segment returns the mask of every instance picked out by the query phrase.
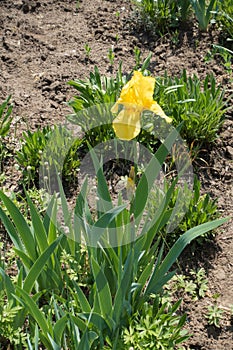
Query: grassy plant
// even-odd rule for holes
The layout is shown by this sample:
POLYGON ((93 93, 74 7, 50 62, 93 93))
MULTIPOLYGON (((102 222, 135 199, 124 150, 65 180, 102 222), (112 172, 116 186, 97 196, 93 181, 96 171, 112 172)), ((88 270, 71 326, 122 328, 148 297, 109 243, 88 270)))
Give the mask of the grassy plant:
MULTIPOLYGON (((217 218, 219 215, 217 208, 216 200, 211 199, 211 197, 207 194, 201 195, 200 190, 201 184, 199 180, 195 176, 194 181, 194 191, 193 196, 190 201, 188 209, 184 217, 180 223, 177 231, 173 233, 177 235, 179 231, 181 234, 191 228, 209 221, 217 218)), ((197 243, 202 244, 206 240, 210 239, 214 237, 214 232, 210 231, 202 236, 198 237, 196 241, 197 243)), ((176 197, 178 193, 177 189, 172 200, 175 200, 171 206, 173 207, 176 201, 176 197)))
POLYGON ((190 12, 190 4, 191 6, 190 0, 178 0, 178 5, 180 13, 180 17, 182 22, 186 22, 189 16, 190 12))
POLYGON ((216 12, 216 16, 218 24, 219 22, 220 28, 223 32, 226 40, 227 39, 231 43, 233 39, 233 11, 232 4, 231 0, 221 0, 219 1, 218 2, 218 6, 216 12))
MULTIPOLYGON (((209 194, 201 195, 200 190, 201 184, 195 175, 194 179, 193 192, 190 197, 190 190, 184 187, 182 190, 184 198, 190 198, 190 199, 189 204, 184 213, 183 204, 182 201, 177 215, 178 225, 172 232, 162 231, 161 233, 167 245, 169 246, 177 240, 180 236, 182 234, 188 230, 196 226, 217 218, 219 215, 217 208, 216 200, 210 198, 209 194), (184 214, 180 220, 179 218, 182 213, 184 214)), ((166 193, 168 184, 165 181, 165 187, 163 192, 161 189, 155 188, 152 189, 149 196, 148 208, 151 218, 155 215, 157 205, 161 202, 165 192, 166 193)), ((180 190, 178 186, 174 191, 171 197, 169 205, 170 209, 174 209, 178 199, 178 196, 180 196, 180 190)), ((213 238, 215 234, 213 231, 209 231, 195 240, 195 244, 201 244, 205 241, 213 238)))
POLYGON ((6 142, 5 144, 4 139, 6 137, 9 132, 10 126, 13 118, 11 114, 12 114, 13 104, 10 103, 11 96, 8 96, 8 98, 0 104, 0 173, 2 173, 3 161, 7 154, 6 142))
POLYGON ((233 51, 230 50, 224 47, 217 45, 213 45, 214 50, 215 48, 215 53, 219 52, 218 53, 218 55, 222 58, 223 62, 223 65, 227 72, 231 75, 232 73, 232 69, 233 55, 233 51))
POLYGON ((114 63, 115 56, 114 53, 114 47, 112 46, 108 51, 108 57, 110 64, 111 67, 113 67, 114 63))
POLYGON ((198 21, 200 29, 203 31, 207 31, 210 21, 212 13, 213 10, 214 12, 216 5, 216 0, 211 0, 207 2, 206 0, 190 0, 190 2, 195 12, 196 17, 198 21))
POLYGON ((23 183, 30 186, 32 182, 36 187, 38 184, 39 170, 42 160, 46 161, 48 168, 57 167, 58 172, 62 174, 64 179, 68 180, 74 177, 80 162, 78 158, 77 150, 81 143, 81 139, 76 139, 72 144, 70 143, 73 139, 67 129, 60 126, 55 126, 53 129, 49 126, 34 132, 29 131, 23 135, 22 146, 18 152, 16 157, 18 164, 23 168, 23 183))
POLYGON ((181 131, 181 135, 189 144, 194 143, 201 145, 203 143, 210 143, 216 140, 218 131, 223 123, 224 115, 229 108, 230 108, 224 98, 225 91, 221 86, 217 86, 215 77, 212 75, 207 75, 202 83, 196 75, 192 77, 187 77, 187 72, 184 70, 180 78, 171 78, 165 73, 164 77, 160 78, 157 78, 157 84, 155 87, 155 98, 164 109, 167 114, 173 118, 173 124, 176 126, 182 122, 183 122, 183 128, 181 131))
POLYGON ((104 140, 111 138, 113 131, 111 127, 112 117, 111 119, 110 107, 115 101, 121 89, 125 82, 125 77, 122 76, 121 69, 121 65, 115 78, 110 78, 105 76, 101 76, 97 67, 95 67, 94 73, 90 73, 90 77, 87 81, 79 80, 70 81, 69 84, 77 90, 78 94, 67 104, 72 108, 74 113, 67 117, 69 121, 80 126, 85 135, 85 139, 93 146, 104 140))
MULTIPOLYGON (((70 81, 67 83, 76 89, 78 94, 71 99, 67 105, 73 109, 73 113, 67 116, 67 119, 72 123, 80 126, 85 135, 85 140, 92 146, 110 139, 115 135, 112 126, 113 114, 112 116, 111 108, 119 96, 123 86, 125 85, 128 80, 129 76, 122 75, 121 62, 115 77, 101 76, 97 67, 95 67, 94 72, 90 72, 90 77, 85 81, 79 79, 70 81)), ((146 74, 151 57, 151 53, 144 61, 141 66, 141 70, 146 74)))
POLYGON ((16 157, 18 164, 22 167, 23 173, 23 178, 26 183, 34 182, 38 175, 38 171, 42 154, 44 150, 50 134, 51 132, 51 127, 46 127, 41 130, 40 129, 32 133, 29 130, 26 134, 25 131, 21 140, 22 147, 17 153, 16 157))
POLYGON ((91 48, 88 44, 87 42, 84 46, 85 54, 86 54, 86 58, 89 59, 90 57, 91 52, 91 48))
POLYGON ((138 1, 134 1, 136 6, 139 10, 140 18, 145 29, 151 31, 149 32, 156 33, 162 35, 169 31, 169 28, 176 26, 178 22, 178 7, 176 2, 171 0, 157 0, 159 1, 151 0, 146 0, 138 1))

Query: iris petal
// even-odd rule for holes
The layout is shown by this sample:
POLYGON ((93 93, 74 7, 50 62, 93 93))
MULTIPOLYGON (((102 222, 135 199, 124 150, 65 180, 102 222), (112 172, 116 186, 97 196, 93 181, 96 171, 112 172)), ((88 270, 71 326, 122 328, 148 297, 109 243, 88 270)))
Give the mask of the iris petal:
POLYGON ((124 108, 118 115, 114 120, 113 123, 113 128, 118 138, 122 139, 123 140, 130 140, 136 137, 140 132, 141 128, 141 124, 140 119, 141 111, 136 109, 136 110, 132 108, 124 108))

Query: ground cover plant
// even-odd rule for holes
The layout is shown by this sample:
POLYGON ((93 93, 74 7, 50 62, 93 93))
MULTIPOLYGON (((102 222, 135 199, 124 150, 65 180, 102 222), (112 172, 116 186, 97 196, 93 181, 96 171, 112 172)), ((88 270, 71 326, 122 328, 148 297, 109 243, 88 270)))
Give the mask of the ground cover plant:
POLYGON ((0 208, 0 287, 1 291, 0 316, 0 347, 20 349, 144 349, 225 349, 231 343, 231 288, 230 262, 227 252, 231 249, 230 228, 231 223, 223 218, 231 213, 230 188, 232 163, 230 74, 232 56, 230 24, 231 6, 221 1, 140 2, 140 17, 135 10, 139 4, 125 2, 97 1, 88 6, 83 2, 46 2, 42 0, 34 4, 17 3, 14 8, 4 0, 0 6, 9 23, 0 20, 0 26, 4 33, 1 60, 3 67, 1 95, 2 117, 7 128, 2 138, 0 208), (62 31, 69 39, 63 42, 63 34, 58 36, 62 43, 60 50, 49 34, 63 18, 62 31), (210 254, 218 243, 221 248, 213 260, 210 254), (16 62, 20 62, 24 70, 23 81, 17 80, 21 70, 16 62), (20 28, 19 32, 12 31, 11 23, 20 28), (153 9, 151 18, 142 13, 153 9), (18 84, 12 83, 12 71, 18 84), (192 179, 191 170, 199 174, 192 179), (191 41, 189 29, 193 31, 194 37, 191 41), (77 28, 81 28, 83 39, 78 33, 77 28), (33 41, 33 51, 28 51, 33 41), (12 60, 17 51, 17 61, 12 60), (15 106, 10 104, 10 94, 15 106), (81 50, 76 51, 77 42, 81 50))

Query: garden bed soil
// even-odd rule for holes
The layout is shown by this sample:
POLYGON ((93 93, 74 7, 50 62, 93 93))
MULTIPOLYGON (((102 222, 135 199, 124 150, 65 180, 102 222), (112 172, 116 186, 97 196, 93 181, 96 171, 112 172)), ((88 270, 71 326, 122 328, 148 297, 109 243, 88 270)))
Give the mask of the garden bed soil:
MULTIPOLYGON (((85 79, 97 64, 101 73, 110 75, 116 72, 119 62, 122 61, 123 72, 128 73, 135 66, 134 47, 140 48, 143 59, 152 51, 150 70, 154 76, 163 75, 166 69, 170 75, 178 75, 185 68, 189 75, 196 74, 202 79, 212 71, 218 82, 226 88, 228 96, 232 91, 232 78, 222 65, 218 58, 207 61, 206 58, 214 43, 218 45, 220 38, 219 32, 214 28, 206 33, 201 33, 195 24, 190 23, 183 29, 160 38, 156 38, 145 32, 132 21, 132 9, 129 1, 88 0, 84 1, 72 0, 37 0, 33 1, 21 0, 1 0, 0 5, 0 102, 10 94, 14 103, 13 115, 14 119, 9 140, 9 146, 12 156, 19 145, 19 138, 24 130, 34 130, 39 127, 63 123, 70 110, 65 103, 76 93, 67 85, 68 81, 75 78, 85 79), (108 57, 109 49, 114 49, 114 63, 111 67, 108 57), (91 48, 89 58, 85 49, 85 45, 91 48)), ((194 254, 190 253, 188 260, 195 266, 203 266, 208 270, 209 296, 196 302, 186 302, 183 306, 188 316, 187 328, 193 335, 187 343, 191 349, 208 350, 224 350, 233 349, 233 327, 231 315, 227 311, 218 328, 208 326, 204 315, 208 305, 213 303, 213 295, 219 293, 218 304, 228 310, 233 303, 233 223, 230 219, 226 224, 219 229, 215 242, 198 248, 194 254)), ((197 171, 202 182, 202 193, 210 193, 212 197, 218 199, 218 206, 221 216, 232 216, 233 202, 232 172, 233 168, 233 147, 232 132, 233 120, 231 111, 227 115, 218 140, 207 151, 203 150, 203 160, 198 161, 197 171)), ((4 167, 5 177, 4 188, 10 192, 16 190, 19 174, 14 167, 15 160, 13 156, 4 167)))

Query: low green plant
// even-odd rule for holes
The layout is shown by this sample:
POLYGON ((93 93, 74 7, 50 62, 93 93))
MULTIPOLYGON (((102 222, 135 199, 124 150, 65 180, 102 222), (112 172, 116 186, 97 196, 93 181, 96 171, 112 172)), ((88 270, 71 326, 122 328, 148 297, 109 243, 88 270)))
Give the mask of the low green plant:
POLYGON ((85 81, 78 79, 67 82, 77 90, 78 95, 74 96, 68 103, 68 106, 73 109, 73 113, 67 116, 68 121, 81 127, 81 128, 85 135, 85 138, 93 147, 100 142, 112 138, 113 132, 111 125, 112 120, 110 110, 111 107, 116 100, 120 92, 123 85, 125 84, 126 78, 122 76, 121 64, 115 78, 105 76, 101 76, 97 67, 95 67, 94 72, 90 72, 90 78, 85 81))
POLYGON ((183 127, 180 133, 183 139, 185 139, 190 146, 193 143, 199 144, 199 146, 203 143, 210 143, 216 140, 218 136, 218 132, 224 120, 224 115, 229 108, 228 101, 224 99, 225 93, 225 89, 216 84, 216 79, 212 74, 208 74, 203 82, 195 75, 189 78, 185 69, 179 78, 178 77, 172 78, 168 76, 166 72, 163 77, 158 77, 155 89, 154 97, 163 108, 168 116, 172 116, 174 126, 179 125, 182 121, 183 127))
POLYGON ((35 182, 36 177, 38 177, 38 171, 40 164, 41 156, 46 146, 48 140, 51 133, 51 127, 45 127, 41 130, 39 129, 34 132, 28 131, 23 133, 23 137, 21 140, 21 148, 16 155, 16 159, 23 171, 23 178, 25 183, 35 182))
POLYGON ((179 274, 175 275, 171 281, 170 285, 168 287, 169 291, 170 289, 172 293, 177 292, 183 297, 185 294, 190 295, 192 299, 197 300, 201 298, 204 298, 208 289, 208 280, 204 268, 201 268, 196 271, 192 270, 190 271, 189 275, 179 274))
POLYGON ((193 8, 197 19, 199 24, 199 28, 203 31, 207 31, 211 19, 212 11, 214 11, 215 10, 217 1, 215 0, 205 1, 207 0, 190 0, 190 2, 193 8))
POLYGON ((223 65, 226 70, 229 74, 231 74, 233 69, 232 70, 233 55, 233 51, 232 51, 227 48, 217 45, 213 45, 213 47, 215 51, 215 53, 219 53, 217 54, 222 58, 223 62, 223 65))
POLYGON ((171 27, 177 26, 178 22, 178 7, 176 2, 171 0, 146 0, 138 1, 140 0, 135 0, 134 3, 139 10, 140 20, 145 29, 157 34, 162 35, 168 32, 171 27))
POLYGON ((108 51, 108 57, 110 64, 111 67, 113 67, 114 63, 115 56, 114 53, 114 47, 111 47, 108 51))
POLYGON ((219 328, 220 326, 220 322, 223 316, 223 310, 220 308, 219 308, 217 304, 213 305, 208 306, 207 310, 208 310, 205 316, 209 325, 214 325, 214 326, 219 328))
POLYGON ((143 350, 146 348, 156 350, 164 350, 162 349, 173 350, 179 344, 183 342, 189 338, 188 332, 182 329, 185 323, 186 316, 178 316, 176 313, 182 301, 177 301, 172 307, 166 303, 160 304, 159 297, 156 297, 153 305, 148 305, 146 302, 142 313, 137 313, 131 322, 128 328, 124 330, 123 337, 124 343, 127 347, 132 346, 136 350, 143 350))
POLYGON ((37 187, 39 176, 39 169, 42 161, 47 162, 47 168, 51 171, 55 166, 60 174, 61 173, 64 179, 68 180, 74 177, 80 163, 77 151, 83 140, 77 138, 74 142, 70 132, 64 127, 60 126, 56 126, 53 128, 46 126, 42 130, 38 129, 37 131, 24 133, 21 141, 22 145, 21 149, 17 152, 16 159, 18 163, 23 169, 23 183, 29 185, 33 184, 37 187), (72 144, 70 143, 72 139, 72 144))
MULTIPOLYGON (((198 176, 194 176, 193 191, 191 196, 190 194, 190 190, 185 187, 182 189, 183 193, 183 198, 190 198, 188 205, 184 210, 182 202, 178 213, 176 216, 178 223, 177 227, 171 232, 167 232, 166 229, 161 232, 162 236, 168 247, 176 241, 183 233, 192 228, 199 225, 219 217, 217 206, 217 200, 212 199, 209 194, 205 194, 201 195, 201 184, 197 177, 198 176), (179 216, 183 213, 182 217, 179 216)), ((148 208, 151 217, 155 216, 155 213, 157 206, 162 200, 168 188, 169 181, 165 180, 164 184, 164 188, 161 192, 161 189, 157 187, 153 188, 152 189, 149 195, 148 208)), ((177 202, 178 196, 180 196, 180 190, 178 186, 173 192, 170 200, 169 207, 170 209, 174 209, 177 202)), ((212 230, 194 240, 196 244, 203 244, 203 242, 213 238, 215 234, 212 230)))
MULTIPOLYGON (((47 193, 44 189, 37 189, 36 187, 32 187, 27 190, 27 194, 31 199, 34 205, 36 206, 39 213, 44 214, 45 212, 50 199, 48 194, 47 193)), ((11 200, 17 207, 24 216, 26 220, 30 221, 30 213, 27 200, 26 201, 25 195, 21 192, 13 192, 8 196, 11 200)), ((9 214, 7 211, 6 207, 2 204, 2 209, 5 210, 7 214, 9 214)))
POLYGON ((215 13, 217 22, 219 25, 221 30, 224 34, 225 39, 227 45, 227 41, 230 45, 232 45, 233 35, 233 11, 232 4, 231 0, 219 0, 218 2, 218 6, 215 13))
POLYGON ((186 22, 189 16, 190 12, 190 7, 191 5, 190 0, 179 0, 177 1, 180 13, 180 16, 181 22, 186 22))
POLYGON ((7 99, 0 104, 0 174, 2 173, 3 169, 3 161, 7 154, 7 147, 4 138, 8 135, 11 123, 13 119, 12 114, 13 105, 14 104, 10 103, 11 96, 8 96, 7 99))
MULTIPOLYGON (((193 196, 190 201, 188 209, 184 217, 180 223, 179 222, 178 230, 181 234, 191 228, 206 222, 216 219, 219 215, 217 207, 217 199, 213 200, 208 193, 201 195, 200 188, 201 190, 201 184, 195 175, 194 179, 194 183, 193 190, 194 188, 193 196)), ((212 230, 202 236, 198 237, 196 241, 197 243, 202 244, 206 240, 213 238, 215 234, 212 230)), ((176 202, 176 197, 178 193, 176 189, 174 199, 176 202)), ((175 202, 173 202, 172 207, 174 206, 175 202)))
POLYGON ((9 343, 13 346, 18 347, 16 348, 21 349, 26 346, 26 339, 27 335, 26 334, 21 327, 16 328, 14 323, 16 316, 21 309, 22 311, 22 306, 14 306, 12 300, 10 301, 7 300, 7 297, 1 289, 0 294, 0 347, 5 348, 9 343))
POLYGON ((85 54, 86 54, 86 58, 89 59, 90 57, 91 52, 91 48, 87 42, 84 46, 85 54))

